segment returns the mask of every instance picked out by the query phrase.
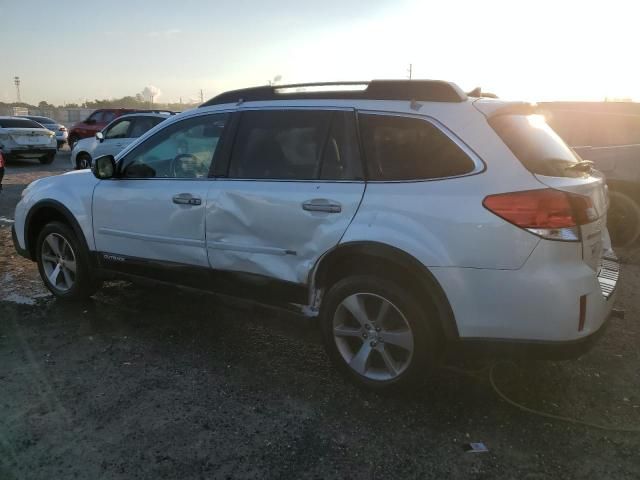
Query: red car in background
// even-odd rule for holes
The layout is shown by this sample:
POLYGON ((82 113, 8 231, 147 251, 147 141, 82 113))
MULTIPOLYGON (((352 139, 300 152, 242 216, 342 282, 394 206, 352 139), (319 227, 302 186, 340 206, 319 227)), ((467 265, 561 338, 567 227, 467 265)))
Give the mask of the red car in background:
POLYGON ((108 125, 113 120, 123 115, 131 113, 152 113, 175 114, 172 111, 159 109, 142 109, 120 108, 113 108, 111 109, 98 109, 91 113, 86 120, 75 123, 70 129, 67 141, 71 150, 77 141, 84 138, 91 137, 108 125))
POLYGON ((72 149, 75 143, 81 139, 93 136, 104 128, 108 124, 116 118, 122 115, 129 113, 136 112, 136 109, 127 109, 121 108, 119 109, 100 109, 96 110, 83 121, 78 122, 73 125, 69 131, 68 142, 70 148, 72 149))

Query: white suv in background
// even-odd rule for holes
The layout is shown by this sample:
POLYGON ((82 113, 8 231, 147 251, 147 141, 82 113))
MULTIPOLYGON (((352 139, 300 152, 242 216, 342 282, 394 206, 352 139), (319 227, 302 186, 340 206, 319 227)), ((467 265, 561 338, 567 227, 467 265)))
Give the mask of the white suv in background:
POLYGON ((37 262, 45 285, 59 298, 77 298, 92 294, 103 279, 115 274, 146 277, 272 303, 285 302, 319 318, 328 354, 346 374, 364 386, 382 388, 411 384, 433 367, 446 349, 468 344, 515 345, 518 351, 566 352, 571 347, 589 345, 610 314, 619 271, 606 232, 607 199, 602 177, 577 157, 527 104, 468 97, 454 83, 415 80, 260 87, 223 93, 196 109, 170 118, 116 155, 96 159, 93 170, 40 179, 28 186, 15 212, 14 239, 17 251, 37 262))
POLYGON ((70 158, 71 168, 80 169, 90 168, 94 158, 104 155, 116 155, 136 139, 169 117, 171 113, 135 113, 121 116, 110 123, 101 131, 90 137, 76 141, 73 146, 70 158))

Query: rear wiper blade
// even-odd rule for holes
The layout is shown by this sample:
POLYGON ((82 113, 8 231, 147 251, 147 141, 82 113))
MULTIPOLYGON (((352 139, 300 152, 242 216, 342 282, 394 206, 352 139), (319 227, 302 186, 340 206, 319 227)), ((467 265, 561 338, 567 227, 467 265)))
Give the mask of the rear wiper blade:
POLYGON ((566 170, 572 170, 581 172, 590 173, 593 169, 594 162, 587 160, 583 160, 578 162, 572 163, 564 168, 566 170))

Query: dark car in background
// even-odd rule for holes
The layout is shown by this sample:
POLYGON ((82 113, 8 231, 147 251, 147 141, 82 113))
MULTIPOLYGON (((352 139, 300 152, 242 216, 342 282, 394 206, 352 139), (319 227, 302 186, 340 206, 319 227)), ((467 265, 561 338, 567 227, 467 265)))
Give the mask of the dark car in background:
POLYGON ((640 237, 640 104, 631 102, 550 102, 539 104, 549 124, 583 159, 594 161, 594 167, 605 174, 609 190, 610 206, 608 214, 608 228, 614 244, 620 246, 628 246, 636 242, 640 237))

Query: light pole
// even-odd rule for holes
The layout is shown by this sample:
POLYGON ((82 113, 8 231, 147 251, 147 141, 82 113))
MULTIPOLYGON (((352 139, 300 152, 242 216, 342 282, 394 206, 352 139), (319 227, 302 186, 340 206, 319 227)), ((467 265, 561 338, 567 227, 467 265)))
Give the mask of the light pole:
POLYGON ((17 102, 21 103, 20 84, 20 77, 18 76, 14 76, 14 83, 16 87, 17 98, 17 102))

